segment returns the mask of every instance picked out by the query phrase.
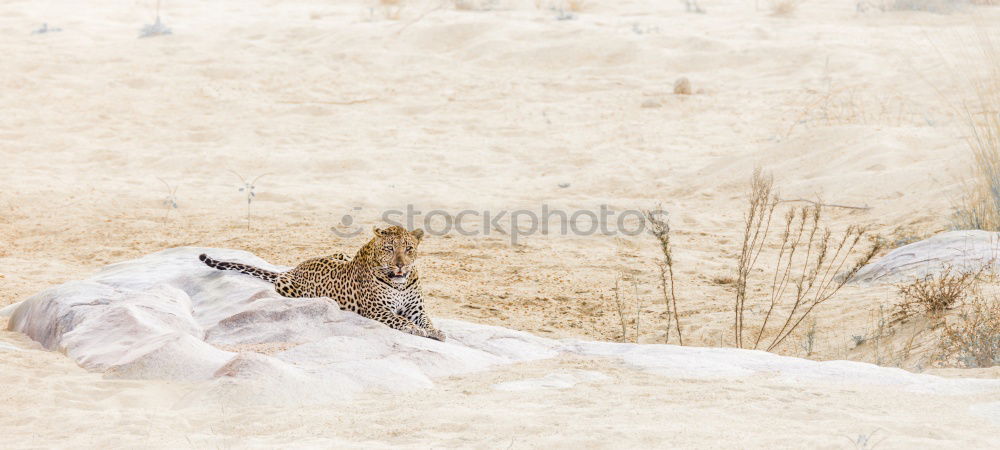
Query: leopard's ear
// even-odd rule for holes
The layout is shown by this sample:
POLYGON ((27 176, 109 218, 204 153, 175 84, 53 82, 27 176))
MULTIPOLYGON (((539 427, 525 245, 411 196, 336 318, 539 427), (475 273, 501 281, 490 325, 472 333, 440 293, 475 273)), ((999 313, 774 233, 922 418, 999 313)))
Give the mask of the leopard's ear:
POLYGON ((379 236, 383 236, 385 230, 381 229, 377 226, 373 226, 373 231, 374 235, 379 236))
POLYGON ((418 241, 418 244, 422 239, 424 236, 424 230, 418 228, 414 230, 409 233, 418 241))

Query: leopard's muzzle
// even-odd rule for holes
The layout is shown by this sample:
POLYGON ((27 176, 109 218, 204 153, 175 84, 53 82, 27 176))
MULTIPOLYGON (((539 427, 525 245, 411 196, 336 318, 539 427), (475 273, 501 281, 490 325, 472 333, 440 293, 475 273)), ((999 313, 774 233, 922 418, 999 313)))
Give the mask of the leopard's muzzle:
POLYGON ((387 267, 383 268, 383 272, 388 279, 394 283, 405 283, 408 279, 410 272, 411 271, 409 267, 387 267))

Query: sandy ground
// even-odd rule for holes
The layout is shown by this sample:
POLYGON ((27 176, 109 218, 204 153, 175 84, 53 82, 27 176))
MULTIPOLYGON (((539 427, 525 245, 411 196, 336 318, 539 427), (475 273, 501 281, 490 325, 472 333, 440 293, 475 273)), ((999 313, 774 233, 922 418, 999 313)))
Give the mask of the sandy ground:
POLYGON ((66 447, 221 448, 256 446, 366 448, 396 447, 555 448, 717 447, 738 441, 741 447, 784 448, 988 448, 1000 445, 996 411, 1000 406, 1000 392, 956 395, 915 393, 884 386, 779 382, 765 375, 735 379, 678 379, 635 371, 616 363, 590 359, 561 358, 513 365, 497 370, 437 380, 435 389, 401 393, 371 391, 345 401, 315 405, 248 406, 246 397, 212 395, 196 384, 117 380, 84 371, 60 354, 40 350, 30 339, 6 333, 0 343, 23 348, 19 351, 0 350, 0 383, 17 388, 4 391, 3 403, 19 413, 0 415, 0 442, 7 447, 66 447), (497 388, 497 384, 532 380, 556 373, 567 373, 567 368, 601 374, 601 378, 563 389, 509 391, 497 388))
MULTIPOLYGON (((739 244, 747 181, 755 165, 771 170, 784 198, 820 197, 832 203, 871 206, 870 211, 830 210, 833 227, 862 222, 900 243, 948 228, 948 214, 967 168, 967 150, 947 105, 962 96, 963 50, 977 32, 1000 24, 1000 8, 977 8, 946 15, 912 12, 856 14, 854 1, 806 2, 790 17, 774 17, 749 2, 703 1, 708 14, 685 14, 681 2, 589 2, 568 21, 541 2, 497 2, 492 10, 456 9, 447 2, 406 2, 400 11, 369 2, 164 2, 161 16, 174 35, 137 40, 140 26, 153 22, 155 2, 9 1, 0 6, 0 282, 0 305, 12 303, 50 285, 83 277, 103 265, 179 245, 243 248, 283 266, 317 255, 354 251, 367 237, 342 238, 330 231, 349 213, 357 226, 371 227, 386 209, 502 210, 554 208, 596 210, 604 203, 617 211, 663 205, 672 217, 681 316, 687 344, 731 344, 731 288, 716 281, 731 275, 739 244), (250 221, 238 178, 230 170, 258 180, 250 221), (674 80, 689 77, 697 95, 672 95, 674 80), (161 180, 176 187, 176 209, 163 205, 168 193, 161 180), (30 34, 44 22, 60 32, 30 34)), ((642 314, 639 342, 662 342, 664 317, 657 284, 657 249, 650 237, 532 235, 512 246, 505 235, 465 236, 430 236, 422 246, 422 272, 432 314, 510 327, 546 336, 622 340, 612 298, 619 273, 637 278, 642 314)), ((34 352, 4 366, 5 383, 24 404, 55 386, 75 395, 3 420, 39 420, 66 434, 66 416, 53 415, 69 403, 103 402, 104 415, 132 402, 168 405, 177 387, 163 386, 162 400, 147 399, 134 384, 83 374, 58 355, 34 352)), ((600 418, 549 417, 535 424, 496 421, 475 409, 478 401, 516 405, 524 415, 552 409, 498 393, 462 394, 493 374, 448 381, 445 396, 423 411, 443 417, 447 443, 506 447, 508 433, 546 424, 592 430, 600 418), (490 436, 494 441, 461 441, 471 436, 490 436)), ((716 429, 693 430, 670 419, 688 414, 686 396, 708 395, 699 384, 643 380, 639 387, 612 386, 599 394, 630 399, 619 406, 626 418, 633 398, 647 404, 648 421, 622 421, 646 429, 614 431, 640 445, 662 443, 664 426, 683 444, 721 433, 716 429)), ((798 426, 788 408, 788 433, 823 429, 815 439, 893 427, 897 435, 934 437, 921 414, 960 403, 903 396, 889 400, 855 393, 827 393, 857 400, 855 416, 798 426), (912 422, 894 425, 879 410, 881 401, 914 403, 912 422)), ((852 350, 851 336, 868 332, 878 305, 896 302, 894 288, 848 288, 816 314, 817 343, 808 357, 866 359, 852 350)), ((430 435, 406 436, 396 422, 412 413, 380 416, 378 428, 342 437, 353 442, 431 444, 430 435)), ((733 399, 775 401, 765 379, 738 386, 733 399)), ((223 436, 243 433, 224 416, 184 424, 193 430, 211 426, 223 436)), ((170 425, 121 413, 133 431, 167 434, 170 425)), ((310 434, 286 416, 264 435, 310 434)), ((712 418, 729 404, 723 390, 697 414, 712 418)), ((570 409, 590 395, 573 391, 558 399, 570 409)), ((387 398, 376 394, 351 408, 359 412, 387 398)), ((331 428, 370 417, 331 417, 331 428)), ((806 356, 798 342, 790 342, 781 353, 806 356)), ((792 444, 775 434, 753 444, 792 444)))

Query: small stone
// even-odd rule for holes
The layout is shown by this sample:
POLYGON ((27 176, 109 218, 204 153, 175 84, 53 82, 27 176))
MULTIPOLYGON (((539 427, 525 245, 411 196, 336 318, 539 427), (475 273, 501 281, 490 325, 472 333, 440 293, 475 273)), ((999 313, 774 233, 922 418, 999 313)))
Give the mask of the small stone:
POLYGON ((680 77, 675 81, 674 86, 674 94, 683 95, 689 95, 692 93, 691 84, 689 80, 685 77, 680 77))
POLYGON ((641 107, 644 108, 660 108, 662 105, 658 102, 654 100, 646 100, 642 103, 641 107))

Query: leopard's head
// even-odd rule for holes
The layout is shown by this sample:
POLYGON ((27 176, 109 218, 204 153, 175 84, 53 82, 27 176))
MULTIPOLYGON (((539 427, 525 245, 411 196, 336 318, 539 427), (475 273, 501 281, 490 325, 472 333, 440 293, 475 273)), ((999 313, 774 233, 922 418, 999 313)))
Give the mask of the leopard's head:
POLYGON ((409 231, 399 226, 392 226, 384 229, 373 227, 374 237, 370 243, 376 276, 388 282, 401 284, 407 281, 414 269, 417 256, 417 248, 424 234, 422 228, 409 231))

